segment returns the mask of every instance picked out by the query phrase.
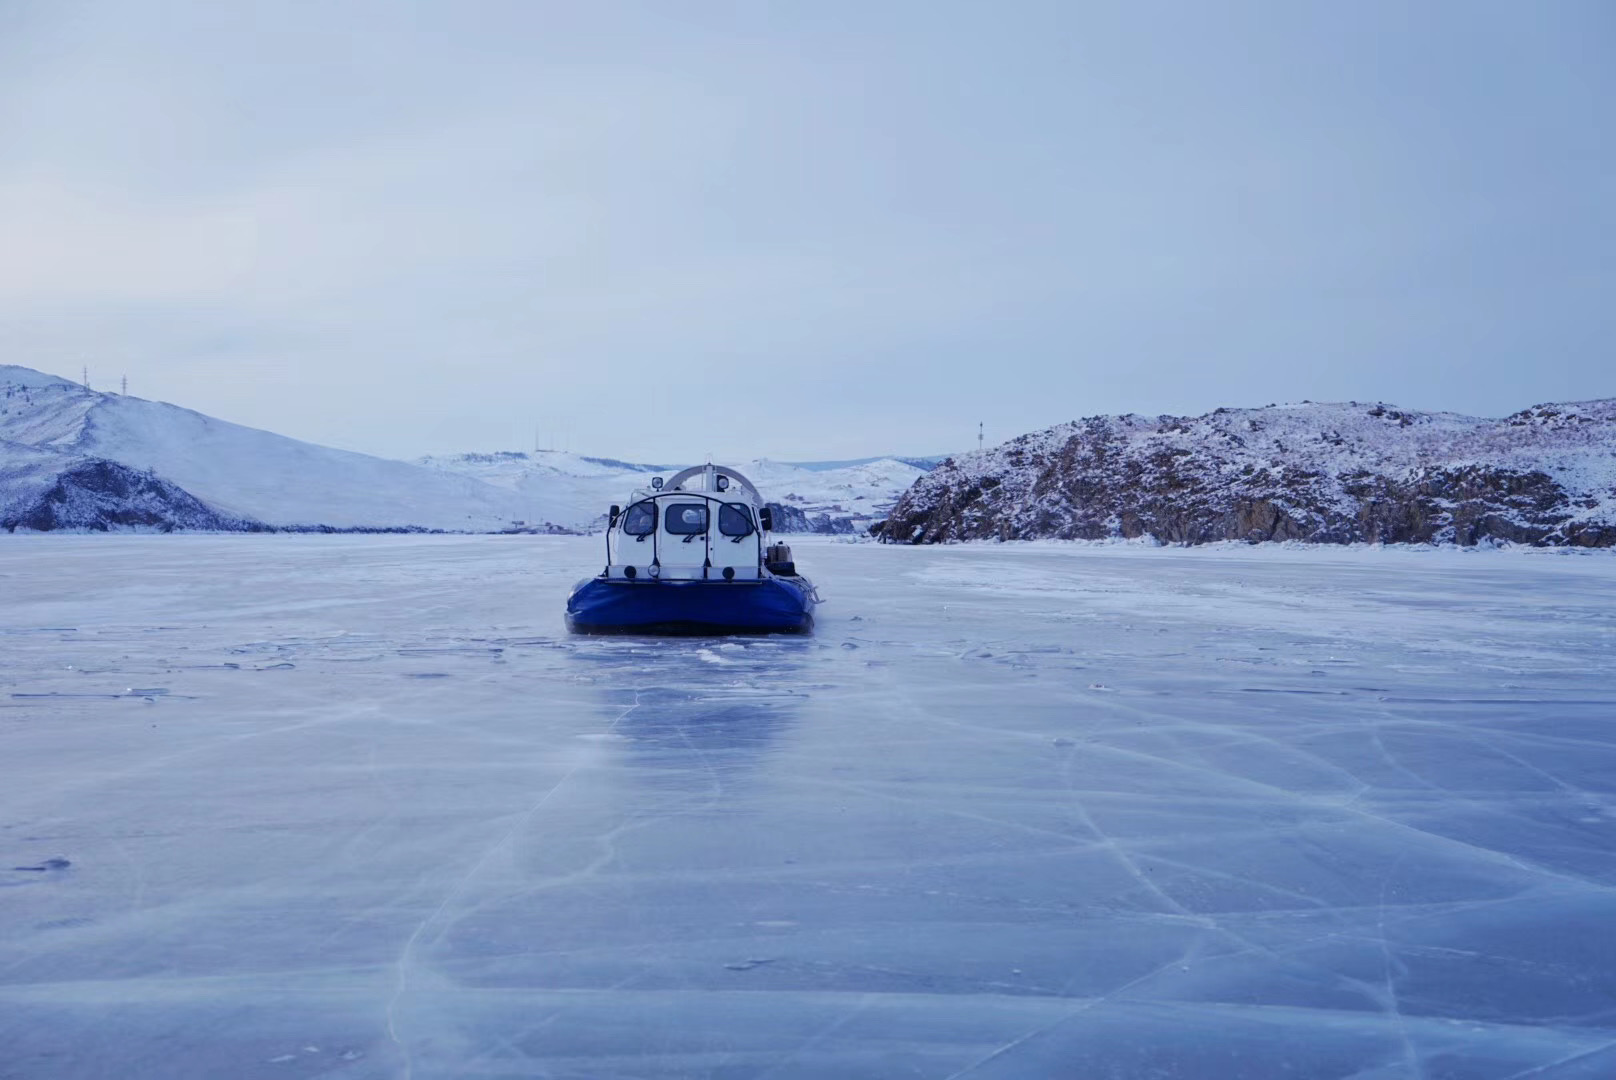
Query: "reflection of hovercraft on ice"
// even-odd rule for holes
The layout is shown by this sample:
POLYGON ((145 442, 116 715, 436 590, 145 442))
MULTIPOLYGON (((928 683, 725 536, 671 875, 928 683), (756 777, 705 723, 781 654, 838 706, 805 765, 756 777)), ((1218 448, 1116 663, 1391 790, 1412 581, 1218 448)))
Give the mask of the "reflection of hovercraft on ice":
POLYGON ((599 576, 580 582, 569 598, 565 614, 569 630, 583 633, 638 632, 659 633, 804 632, 813 628, 812 610, 819 599, 812 583, 797 573, 789 546, 765 538, 773 525, 771 512, 751 482, 731 467, 708 465, 684 469, 664 484, 659 476, 649 489, 636 490, 627 509, 611 508, 607 533, 607 566, 599 576))

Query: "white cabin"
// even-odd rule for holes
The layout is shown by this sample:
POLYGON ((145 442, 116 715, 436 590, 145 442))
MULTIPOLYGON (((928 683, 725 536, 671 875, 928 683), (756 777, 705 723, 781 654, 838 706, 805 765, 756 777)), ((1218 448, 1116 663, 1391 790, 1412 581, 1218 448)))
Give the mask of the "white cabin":
POLYGON ((674 581, 757 581, 766 575, 767 533, 773 522, 756 487, 735 469, 711 464, 684 469, 664 483, 658 477, 650 488, 635 490, 627 507, 612 506, 607 535, 607 578, 674 581))

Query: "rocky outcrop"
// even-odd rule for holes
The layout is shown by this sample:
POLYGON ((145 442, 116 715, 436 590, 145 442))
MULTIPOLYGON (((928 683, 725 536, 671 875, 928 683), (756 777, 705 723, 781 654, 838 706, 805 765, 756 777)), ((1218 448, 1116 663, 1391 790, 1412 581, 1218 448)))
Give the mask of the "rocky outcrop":
POLYGON ((1094 417, 1021 437, 991 450, 946 461, 910 488, 873 532, 887 542, 922 543, 983 539, 1152 537, 1160 542, 1194 544, 1225 540, 1461 544, 1501 541, 1538 545, 1616 546, 1616 400, 1536 407, 1498 421, 1356 403, 1219 410, 1201 417, 1094 417))
POLYGON ((777 502, 767 502, 767 506, 772 510, 774 526, 773 531, 784 533, 812 533, 832 535, 844 535, 851 534, 861 529, 857 519, 848 514, 834 514, 830 512, 817 512, 811 513, 790 504, 777 502))
POLYGON ((93 460, 81 462, 59 473, 35 498, 0 508, 0 530, 113 532, 117 531, 168 532, 191 530, 222 532, 348 533, 424 533, 432 530, 411 526, 341 528, 322 524, 272 525, 219 512, 180 487, 152 472, 135 470, 113 461, 93 460))
POLYGON ((179 528, 218 531, 265 531, 261 523, 220 514, 179 487, 149 472, 136 471, 116 462, 97 460, 80 463, 57 476, 55 482, 30 504, 8 512, 0 522, 0 528, 45 531, 69 529, 94 531, 143 530, 169 532, 179 528))

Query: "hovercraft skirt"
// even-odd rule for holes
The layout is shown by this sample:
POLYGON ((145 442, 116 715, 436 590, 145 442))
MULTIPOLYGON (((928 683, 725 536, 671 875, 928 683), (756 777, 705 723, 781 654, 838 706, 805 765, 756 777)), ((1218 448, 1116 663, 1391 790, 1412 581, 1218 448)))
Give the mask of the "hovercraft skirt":
POLYGON ((569 630, 576 633, 629 633, 701 635, 736 633, 805 633, 812 630, 813 591, 807 580, 766 577, 761 580, 738 582, 710 581, 628 581, 593 578, 579 584, 567 602, 566 621, 569 630))

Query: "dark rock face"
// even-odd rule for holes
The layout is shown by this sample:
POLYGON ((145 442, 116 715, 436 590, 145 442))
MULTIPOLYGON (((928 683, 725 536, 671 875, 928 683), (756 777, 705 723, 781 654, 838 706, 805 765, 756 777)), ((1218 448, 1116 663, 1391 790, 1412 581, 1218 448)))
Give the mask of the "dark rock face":
POLYGON ((811 532, 829 535, 842 535, 853 534, 856 530, 854 518, 847 516, 835 516, 827 512, 820 512, 810 517, 811 532))
POLYGON ((178 528, 223 531, 264 531, 260 523, 221 515, 179 487, 151 473, 140 472, 111 461, 97 460, 81 463, 58 476, 55 484, 28 506, 0 520, 0 527, 12 531, 18 528, 38 530, 81 529, 103 532, 118 529, 152 529, 167 532, 178 528))
POLYGON ((422 533, 435 531, 417 526, 340 528, 317 523, 272 526, 256 520, 222 514, 173 483, 151 472, 136 470, 111 460, 81 460, 62 470, 47 489, 23 504, 0 508, 0 530, 15 532, 18 528, 38 531, 77 530, 100 532, 127 530, 170 532, 188 530, 227 532, 348 533, 422 533))
POLYGON ((873 532, 886 542, 921 543, 990 539, 1151 537, 1161 542, 1195 544, 1224 540, 1475 544, 1494 540, 1539 545, 1611 546, 1616 543, 1616 401, 1538 407, 1498 421, 1398 410, 1382 405, 1327 405, 1219 411, 1202 417, 1096 417, 1021 437, 992 450, 947 461, 914 484, 873 532))
POLYGON ((787 533, 852 534, 855 530, 854 519, 850 516, 834 516, 826 511, 810 515, 800 508, 787 504, 770 501, 766 505, 772 509, 775 532, 787 533))
POLYGON ((787 533, 807 533, 813 531, 812 524, 804 511, 791 505, 777 502, 769 502, 765 504, 772 512, 773 531, 787 533))

